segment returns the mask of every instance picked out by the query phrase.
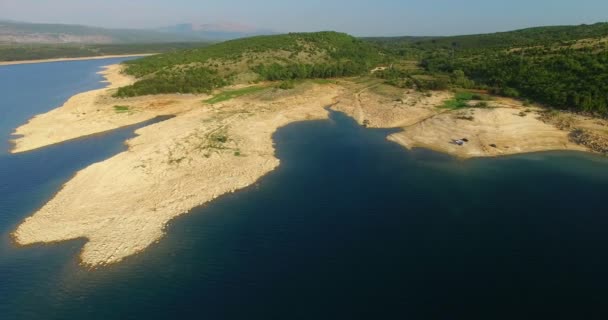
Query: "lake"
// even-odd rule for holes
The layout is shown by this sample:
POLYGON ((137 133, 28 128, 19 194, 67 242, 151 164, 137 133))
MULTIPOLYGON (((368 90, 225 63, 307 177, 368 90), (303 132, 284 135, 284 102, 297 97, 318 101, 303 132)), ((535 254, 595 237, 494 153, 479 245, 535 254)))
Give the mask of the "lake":
POLYGON ((83 240, 19 248, 10 241, 10 233, 24 219, 49 200, 76 171, 125 150, 123 142, 142 124, 17 155, 6 154, 11 131, 34 115, 58 106, 75 93, 102 87, 98 68, 121 60, 114 59, 0 67, 0 133, 6 146, 0 153, 0 319, 362 319, 606 319, 608 291, 608 213, 605 196, 608 189, 608 158, 576 152, 552 152, 463 161, 423 149, 408 151, 385 139, 391 130, 364 129, 341 113, 332 112, 329 120, 294 123, 274 134, 280 167, 249 188, 223 197, 174 220, 167 229, 167 236, 147 250, 116 265, 88 271, 77 264, 83 240))

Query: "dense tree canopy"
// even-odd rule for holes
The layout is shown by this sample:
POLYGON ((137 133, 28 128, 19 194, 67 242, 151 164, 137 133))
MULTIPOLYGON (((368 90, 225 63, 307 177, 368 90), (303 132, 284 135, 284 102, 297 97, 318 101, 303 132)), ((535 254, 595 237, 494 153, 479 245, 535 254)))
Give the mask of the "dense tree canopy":
POLYGON ((465 88, 481 88, 505 95, 530 99, 555 107, 608 114, 608 24, 533 28, 496 34, 449 37, 421 38, 414 37, 357 39, 345 34, 333 32, 305 33, 255 37, 224 42, 204 48, 184 50, 127 62, 126 72, 140 79, 135 85, 120 89, 116 95, 125 96, 173 92, 192 93, 206 92, 230 83, 244 74, 253 74, 260 80, 274 81, 313 78, 327 78, 368 74, 371 69, 381 63, 407 66, 401 69, 397 67, 377 72, 377 76, 396 86, 424 89, 444 89, 450 86, 465 88), (405 64, 406 60, 419 61, 420 68, 405 64))
POLYGON ((608 114, 608 24, 597 24, 571 27, 543 27, 496 34, 423 39, 407 38, 370 39, 375 43, 392 52, 397 59, 403 56, 420 59, 422 68, 429 74, 445 74, 450 75, 452 83, 457 86, 486 88, 498 93, 510 96, 527 98, 553 107, 608 114))
POLYGON ((194 93, 206 91, 230 83, 241 74, 254 72, 258 74, 260 80, 281 80, 348 76, 366 73, 383 59, 378 48, 368 43, 345 34, 333 32, 320 32, 316 33, 295 33, 283 35, 253 37, 229 41, 199 49, 187 50, 126 62, 126 72, 141 79, 134 85, 120 90, 117 96, 126 96, 172 92, 194 93))
POLYGON ((116 96, 121 97, 129 97, 150 94, 177 93, 207 93, 216 88, 224 86, 228 83, 223 78, 218 76, 217 72, 203 67, 196 67, 175 71, 169 72, 165 70, 161 70, 152 77, 143 79, 130 86, 122 87, 117 91, 116 96))

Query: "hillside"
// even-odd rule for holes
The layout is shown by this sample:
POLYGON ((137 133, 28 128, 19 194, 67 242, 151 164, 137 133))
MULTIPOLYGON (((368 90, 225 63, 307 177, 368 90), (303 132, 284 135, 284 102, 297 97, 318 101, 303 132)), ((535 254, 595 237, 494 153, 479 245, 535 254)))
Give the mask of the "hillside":
POLYGON ((324 78, 356 75, 369 72, 370 68, 381 61, 383 57, 376 47, 348 35, 334 32, 319 32, 317 33, 297 33, 269 36, 260 36, 229 41, 199 49, 187 50, 126 62, 126 73, 140 79, 136 84, 119 89, 117 96, 132 96, 162 93, 197 93, 206 92, 228 84, 248 83, 261 80, 288 80, 308 78, 324 78))
POLYGON ((157 43, 195 41, 199 41, 202 39, 191 35, 181 34, 171 34, 160 32, 147 30, 125 29, 110 29, 77 25, 28 23, 7 21, 0 21, 0 44, 114 44, 157 43))
POLYGON ((590 25, 570 26, 554 26, 538 27, 516 30, 514 31, 483 34, 440 37, 414 37, 410 36, 398 37, 387 37, 365 38, 365 40, 385 46, 388 48, 399 48, 397 47, 428 49, 450 49, 453 47, 460 49, 477 49, 500 48, 507 48, 519 46, 528 46, 566 44, 562 42, 570 42, 578 40, 602 37, 608 36, 608 23, 598 23, 590 25))
MULTIPOLYGON (((598 23, 594 25, 542 27, 492 34, 433 38, 404 37, 400 38, 371 38, 366 40, 393 53, 395 63, 404 60, 417 60, 428 74, 442 76, 450 80, 452 85, 461 87, 487 89, 493 92, 513 97, 521 97, 553 107, 604 114, 608 114, 608 36, 608 23, 598 23)), ((389 75, 384 76, 391 78, 408 78, 410 74, 398 70, 389 75)), ((404 80, 392 79, 396 83, 409 83, 404 80)))
POLYGON ((163 53, 186 49, 203 47, 210 44, 203 42, 186 42, 182 43, 167 43, 145 44, 0 44, 0 62, 49 59, 69 58, 92 57, 114 55, 141 54, 152 53, 163 53))

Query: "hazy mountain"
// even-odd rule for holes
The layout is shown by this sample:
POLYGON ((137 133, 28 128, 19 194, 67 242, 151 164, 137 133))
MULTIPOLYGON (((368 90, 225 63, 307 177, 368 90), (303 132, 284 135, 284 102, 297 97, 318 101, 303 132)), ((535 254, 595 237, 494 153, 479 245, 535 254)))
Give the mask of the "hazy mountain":
POLYGON ((204 24, 184 23, 157 29, 157 31, 163 32, 163 33, 196 38, 200 39, 221 41, 258 35, 271 35, 276 33, 270 30, 256 29, 258 28, 243 25, 227 23, 219 24, 204 24))
POLYGON ((0 21, 0 43, 26 44, 68 44, 72 43, 89 44, 100 44, 151 43, 174 42, 197 41, 205 39, 194 35, 195 34, 161 32, 154 30, 122 29, 110 29, 78 25, 29 23, 9 21, 0 21))

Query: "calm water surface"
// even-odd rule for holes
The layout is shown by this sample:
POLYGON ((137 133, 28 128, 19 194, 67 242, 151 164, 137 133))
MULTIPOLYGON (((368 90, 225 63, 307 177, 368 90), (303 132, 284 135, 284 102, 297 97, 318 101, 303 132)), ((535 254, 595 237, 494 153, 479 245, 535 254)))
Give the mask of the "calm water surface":
MULTIPOLYGON (((356 319, 606 319, 608 315, 608 211, 605 204, 608 187, 608 159, 580 153, 538 153, 511 157, 462 161, 425 150, 408 151, 384 139, 389 131, 364 129, 342 114, 332 113, 331 120, 296 123, 279 130, 274 137, 281 166, 248 189, 221 198, 172 222, 163 241, 120 264, 92 271, 79 268, 77 257, 83 240, 22 248, 13 247, 8 235, 18 223, 47 201, 75 171, 120 152, 135 128, 128 128, 19 155, 0 155, 0 319, 356 319)), ((91 61, 0 68, 0 133, 8 139, 9 132, 32 115, 53 108, 76 92, 101 87, 96 71, 108 61, 91 61)))

